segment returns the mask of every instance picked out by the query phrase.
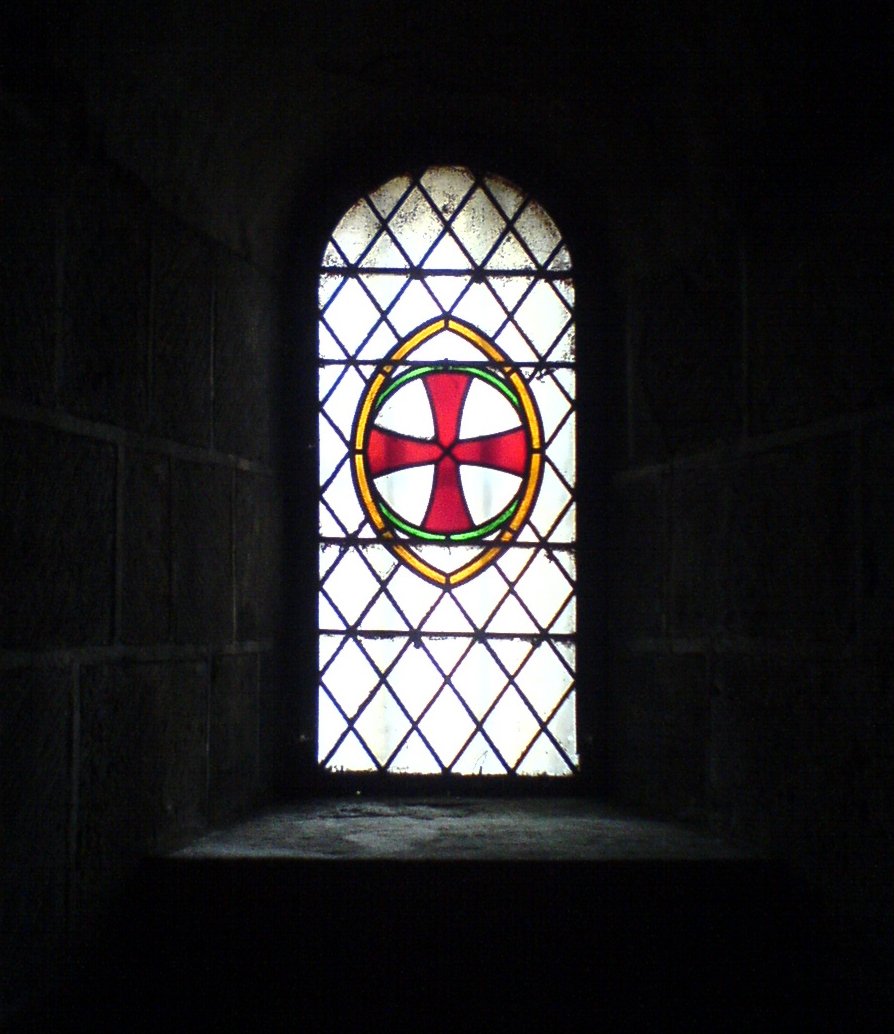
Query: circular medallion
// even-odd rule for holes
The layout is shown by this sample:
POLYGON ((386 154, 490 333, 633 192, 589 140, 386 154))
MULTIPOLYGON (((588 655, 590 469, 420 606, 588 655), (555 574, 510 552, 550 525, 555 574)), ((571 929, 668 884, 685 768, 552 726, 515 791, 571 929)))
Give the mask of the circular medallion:
POLYGON ((398 346, 376 369, 360 401, 353 431, 353 476, 362 508, 393 553, 420 576, 441 585, 457 585, 483 570, 518 533, 535 504, 542 468, 542 430, 537 406, 524 380, 493 343, 475 329, 455 319, 441 318, 421 328, 398 346))

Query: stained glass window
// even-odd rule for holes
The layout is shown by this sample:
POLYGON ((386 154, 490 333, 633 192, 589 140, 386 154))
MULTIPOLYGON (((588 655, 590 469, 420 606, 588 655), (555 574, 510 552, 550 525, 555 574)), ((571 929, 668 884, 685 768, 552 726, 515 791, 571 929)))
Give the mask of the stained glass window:
POLYGON ((553 220, 535 200, 501 177, 441 166, 393 179, 356 202, 338 223, 324 252, 319 279, 319 642, 318 761, 327 770, 476 775, 569 775, 577 769, 575 705, 575 411, 573 287, 570 255, 553 220))

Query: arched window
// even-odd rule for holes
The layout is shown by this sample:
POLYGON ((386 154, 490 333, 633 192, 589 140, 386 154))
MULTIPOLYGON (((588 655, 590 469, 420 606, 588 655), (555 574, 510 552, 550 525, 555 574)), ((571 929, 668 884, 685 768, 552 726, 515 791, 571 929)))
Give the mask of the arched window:
POLYGON ((409 773, 568 775, 578 764, 575 710, 575 447, 574 294, 569 253, 553 220, 536 201, 500 176, 475 174, 466 168, 440 166, 394 178, 356 202, 335 227, 323 257, 319 278, 319 644, 318 763, 327 770, 409 773))

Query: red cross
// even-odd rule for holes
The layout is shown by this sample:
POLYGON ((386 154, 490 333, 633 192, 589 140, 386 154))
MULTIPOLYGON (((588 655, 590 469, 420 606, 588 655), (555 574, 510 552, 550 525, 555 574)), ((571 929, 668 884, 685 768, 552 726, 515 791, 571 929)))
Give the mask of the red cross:
POLYGON ((426 531, 442 534, 454 534, 472 529, 474 525, 461 486, 459 468, 461 464, 473 464, 523 476, 528 460, 527 438, 523 427, 497 434, 459 440, 458 431, 462 412, 473 377, 467 372, 444 372, 425 373, 422 378, 433 414, 435 431, 434 440, 418 438, 372 427, 367 444, 367 460, 372 478, 406 468, 435 463, 434 483, 422 527, 426 531))

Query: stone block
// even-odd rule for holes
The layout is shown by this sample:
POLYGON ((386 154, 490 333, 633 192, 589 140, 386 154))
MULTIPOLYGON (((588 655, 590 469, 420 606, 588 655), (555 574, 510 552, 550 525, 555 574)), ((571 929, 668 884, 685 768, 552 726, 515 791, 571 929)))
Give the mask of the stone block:
POLYGON ((613 578, 613 603, 609 608, 609 620, 616 634, 624 637, 662 634, 664 627, 666 603, 665 573, 667 561, 667 530, 665 518, 664 483, 662 477, 649 475, 616 483, 613 494, 614 512, 612 521, 610 570, 613 578))
POLYGON ((149 851, 174 846, 203 828, 207 814, 207 726, 209 673, 206 661, 174 661, 166 663, 122 662, 83 667, 80 677, 80 769, 77 841, 78 897, 82 920, 97 916, 123 887, 122 882, 135 862, 149 851))
POLYGON ((213 662, 210 710, 209 757, 209 808, 212 821, 217 822, 246 811, 256 800, 259 787, 259 681, 258 654, 218 656, 213 662))
POLYGON ((724 827, 738 836, 772 848, 791 860, 827 899, 853 916, 863 913, 874 921, 894 902, 889 873, 894 796, 892 789, 894 710, 890 664, 873 661, 729 655, 717 660, 710 712, 710 793, 712 807, 724 827))
POLYGON ((174 461, 172 469, 173 562, 172 573, 173 609, 173 630, 175 641, 183 643, 231 642, 233 633, 232 533, 231 521, 232 469, 215 465, 174 461))
POLYGON ((745 635, 783 637, 793 634, 819 638, 847 631, 853 624, 853 573, 854 531, 851 513, 852 483, 849 441, 838 437, 819 439, 749 458, 731 472, 729 535, 729 566, 726 593, 728 603, 726 619, 728 630, 745 635))
POLYGON ((147 381, 148 363, 147 340, 149 296, 149 258, 148 205, 140 189, 105 167, 82 169, 73 181, 66 213, 62 339, 60 369, 60 399, 71 412, 97 420, 142 430, 147 424, 148 388, 147 381))
POLYGON ((2 467, 3 505, 0 509, 0 584, 3 596, 2 646, 23 649, 108 642, 110 636, 113 610, 116 454, 111 445, 41 427, 0 420, 0 463, 2 467))
POLYGON ((669 581, 669 622, 672 633, 684 636, 707 636, 721 627, 723 620, 724 569, 726 562, 725 548, 728 499, 727 479, 723 469, 713 466, 673 472, 669 495, 671 554, 669 581))
POLYGON ((4 671, 0 675, 0 845, 0 1016, 12 1011, 23 995, 57 972, 64 944, 71 798, 71 673, 66 669, 50 668, 39 670, 4 671))
POLYGON ((213 271, 210 249, 195 233, 163 213, 158 213, 154 222, 153 261, 154 265, 152 367, 152 430, 160 436, 195 445, 209 445, 211 433, 211 350, 213 271))
POLYGON ((741 423, 740 404, 742 373, 739 320, 739 293, 734 268, 726 266, 709 279, 681 270, 670 270, 651 278, 638 293, 639 310, 633 325, 639 329, 635 347, 634 422, 635 456, 640 463, 706 448, 734 437, 741 423))
POLYGON ((215 447, 224 452, 262 461, 269 457, 271 444, 272 373, 275 347, 274 322, 275 295, 258 271, 247 263, 228 253, 221 253, 217 266, 214 356, 214 397, 213 410, 215 447))
POLYGON ((261 785, 266 792, 274 792, 285 785, 288 768, 287 762, 289 745, 297 734, 298 724, 297 717, 291 714, 283 691, 284 683, 280 659, 276 651, 266 651, 259 654, 258 726, 259 738, 259 777, 261 785))
POLYGON ((235 549, 236 639, 244 641, 272 637, 276 631, 281 571, 280 562, 280 522, 273 479, 237 471, 235 501, 235 549))
POLYGON ((866 430, 863 467, 862 562, 861 584, 862 590, 862 627, 869 631, 887 634, 890 642, 894 635, 894 530, 891 525, 894 512, 894 426, 886 424, 866 430))
POLYGON ((37 404, 51 403, 54 391, 54 363, 56 252, 58 193, 51 142, 42 134, 22 128, 4 109, 0 114, 0 178, 3 184, 0 199, 0 390, 3 394, 37 404))
POLYGON ((171 504, 170 459, 161 454, 132 450, 126 453, 124 477, 122 583, 121 613, 122 617, 121 640, 127 643, 154 643, 167 641, 170 633, 171 613, 171 504))
POLYGON ((624 655, 616 659, 610 708, 610 767, 613 790, 622 800, 667 814, 682 815, 701 811, 706 804, 709 710, 705 657, 694 655, 624 655))
POLYGON ((751 256, 749 274, 749 389, 753 431, 768 431, 803 425, 843 413, 857 411, 894 401, 894 365, 891 361, 890 343, 894 334, 894 263, 891 242, 880 228, 861 228, 855 233, 842 232, 817 237, 812 231, 780 245, 765 246, 751 256))

